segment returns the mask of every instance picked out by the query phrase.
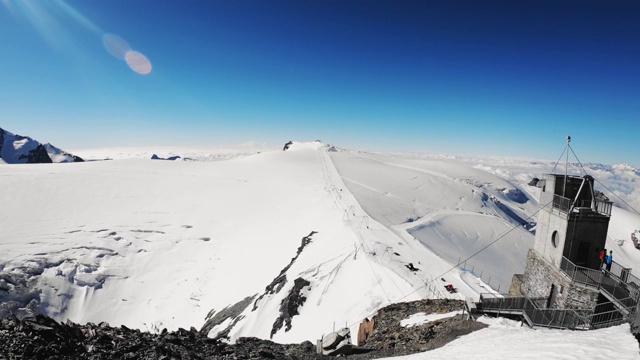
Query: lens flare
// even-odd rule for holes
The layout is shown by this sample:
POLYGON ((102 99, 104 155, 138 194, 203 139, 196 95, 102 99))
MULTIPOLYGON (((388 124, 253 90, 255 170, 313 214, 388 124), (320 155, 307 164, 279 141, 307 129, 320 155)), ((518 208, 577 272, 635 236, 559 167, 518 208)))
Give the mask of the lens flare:
POLYGON ((105 48, 110 54, 116 58, 121 60, 125 60, 126 53, 132 49, 127 42, 119 36, 112 34, 104 34, 102 37, 102 41, 105 48))
POLYGON ((139 52, 135 51, 127 51, 125 55, 125 59, 130 68, 135 72, 142 75, 147 75, 152 72, 152 67, 151 63, 146 56, 139 52))

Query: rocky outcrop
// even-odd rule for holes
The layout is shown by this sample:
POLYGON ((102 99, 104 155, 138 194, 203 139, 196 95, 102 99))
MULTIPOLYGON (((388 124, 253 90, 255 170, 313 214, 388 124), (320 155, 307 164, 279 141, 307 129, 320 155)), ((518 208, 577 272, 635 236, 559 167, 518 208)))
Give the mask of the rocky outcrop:
POLYGON ((289 269, 295 262, 303 250, 311 241, 312 236, 318 232, 312 230, 308 235, 302 238, 301 245, 298 247, 296 255, 292 258, 289 264, 283 268, 279 274, 270 284, 265 287, 265 292, 258 297, 254 303, 252 311, 256 310, 258 306, 258 302, 265 296, 267 295, 279 293, 279 292, 285 284, 287 280, 286 273, 289 269))
POLYGON ((78 358, 95 359, 152 359, 171 358, 194 359, 215 358, 225 354, 226 345, 216 340, 202 336, 193 328, 189 331, 181 329, 175 332, 167 332, 166 329, 159 334, 153 334, 124 327, 110 327, 107 323, 79 325, 70 322, 62 324, 42 315, 38 315, 34 320, 13 318, 3 319, 0 323, 0 353, 10 358, 47 359, 53 358, 62 359, 74 359, 78 358))
POLYGON ((177 156, 172 156, 165 158, 160 157, 155 154, 153 154, 151 158, 153 160, 167 160, 171 161, 180 160, 181 158, 180 156, 176 155, 177 156))
POLYGON ((0 159, 9 164, 26 163, 39 163, 80 162, 84 161, 82 158, 68 153, 48 143, 43 144, 29 137, 14 134, 0 128, 0 159))
POLYGON ((229 307, 223 309, 217 313, 213 310, 210 311, 203 326, 200 331, 203 335, 208 336, 211 330, 216 326, 222 323, 228 319, 231 319, 230 324, 224 329, 216 333, 215 338, 227 338, 229 332, 237 322, 243 318, 240 314, 249 306, 255 297, 255 296, 250 296, 229 307))
POLYGON ((401 321, 414 314, 420 313, 429 314, 442 314, 462 310, 465 302, 459 300, 439 299, 426 299, 412 302, 392 304, 382 309, 372 318, 373 328, 369 335, 363 342, 357 344, 365 349, 376 350, 378 354, 386 354, 383 356, 398 356, 435 349, 459 337, 483 328, 488 325, 463 318, 461 315, 409 327, 401 327, 401 321))
POLYGON ((193 327, 189 330, 181 329, 169 333, 165 328, 161 333, 155 334, 124 327, 111 327, 107 323, 79 325, 70 322, 59 323, 45 316, 39 315, 34 319, 7 318, 0 321, 0 358, 19 359, 183 359, 257 359, 310 360, 323 358, 315 353, 315 346, 309 341, 298 344, 279 344, 255 338, 241 338, 233 345, 209 338, 199 332, 193 327))
POLYGON ((25 163, 51 163, 53 162, 49 156, 44 146, 45 145, 40 144, 34 149, 25 154, 19 155, 18 160, 26 160, 25 163))
MULTIPOLYGON (((235 344, 228 344, 217 339, 208 338, 205 333, 194 328, 169 332, 165 329, 159 333, 144 332, 122 326, 113 328, 106 323, 79 325, 71 322, 59 323, 44 315, 38 315, 33 319, 6 318, 0 321, 0 358, 51 359, 259 359, 305 360, 328 359, 316 353, 316 348, 309 340, 299 344, 278 344, 271 341, 254 338, 239 338, 235 344)), ((410 354, 437 348, 461 336, 486 326, 480 323, 464 319, 460 316, 434 321, 426 324, 405 328, 400 325, 400 321, 418 312, 431 313, 444 313, 461 309, 463 302, 450 300, 421 300, 412 302, 394 304, 382 309, 373 318, 371 334, 361 347, 354 350, 349 359, 373 359, 410 354)))
POLYGON ((270 334, 271 338, 282 328, 283 324, 285 325, 285 332, 291 330, 292 326, 291 323, 293 316, 298 315, 298 308, 303 305, 307 298, 302 293, 303 288, 310 285, 310 282, 300 277, 294 280, 294 286, 286 297, 282 301, 279 308, 280 314, 274 323, 270 334))

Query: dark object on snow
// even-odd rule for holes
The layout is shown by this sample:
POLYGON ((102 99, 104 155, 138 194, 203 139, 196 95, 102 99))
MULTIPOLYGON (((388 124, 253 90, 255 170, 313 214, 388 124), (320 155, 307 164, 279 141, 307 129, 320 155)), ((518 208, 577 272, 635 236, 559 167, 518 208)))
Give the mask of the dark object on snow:
POLYGON ((536 186, 538 183, 540 179, 535 177, 527 184, 530 186, 536 186))
POLYGON ((284 151, 288 150, 292 144, 292 141, 287 142, 284 146, 283 149, 283 151, 284 151))
POLYGON ((457 289, 451 284, 448 284, 444 286, 446 290, 450 293, 457 293, 457 289))
POLYGON ((414 266, 412 263, 410 263, 407 265, 404 266, 406 267, 411 271, 418 271, 419 269, 415 267, 414 266))
POLYGON ((172 156, 167 158, 163 158, 159 157, 155 154, 153 154, 151 158, 153 160, 168 160, 172 161, 176 160, 181 159, 181 157, 176 155, 177 156, 172 156))

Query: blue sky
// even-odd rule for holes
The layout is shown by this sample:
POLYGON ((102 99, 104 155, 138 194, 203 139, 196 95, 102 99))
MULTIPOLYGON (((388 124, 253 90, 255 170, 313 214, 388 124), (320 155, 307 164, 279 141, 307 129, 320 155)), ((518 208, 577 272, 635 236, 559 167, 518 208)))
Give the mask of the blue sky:
POLYGON ((34 0, 28 1, 0 0, 0 127, 66 148, 138 145, 216 145, 254 141, 280 144, 290 140, 321 140, 346 148, 558 159, 564 147, 566 134, 573 137, 572 145, 582 161, 625 162, 640 168, 640 3, 636 1, 591 2, 587 1, 288 1, 34 0), (134 72, 125 61, 109 54, 102 41, 107 33, 126 40, 131 49, 147 56, 153 70, 145 76, 134 72))

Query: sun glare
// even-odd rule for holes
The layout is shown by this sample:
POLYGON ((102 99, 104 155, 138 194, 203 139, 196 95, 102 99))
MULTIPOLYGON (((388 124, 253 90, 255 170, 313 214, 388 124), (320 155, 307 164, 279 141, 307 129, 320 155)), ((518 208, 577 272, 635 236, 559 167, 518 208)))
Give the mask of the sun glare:
POLYGON ((151 63, 146 56, 139 52, 135 51, 127 51, 125 55, 125 59, 130 68, 137 73, 142 75, 146 75, 152 72, 152 67, 151 63))
POLYGON ((52 48, 68 51, 73 50, 74 42, 69 37, 71 33, 67 27, 66 20, 71 19, 89 31, 101 37, 102 43, 107 52, 119 60, 124 60, 132 70, 139 74, 144 75, 151 73, 152 69, 151 63, 147 57, 138 51, 134 51, 124 39, 117 35, 103 32, 97 25, 83 15, 77 10, 63 0, 40 1, 30 0, 0 0, 0 4, 4 5, 14 16, 24 16, 52 48))
POLYGON ((125 60, 126 53, 132 49, 127 42, 119 36, 112 34, 104 34, 102 37, 102 41, 105 48, 109 53, 118 59, 125 60))

